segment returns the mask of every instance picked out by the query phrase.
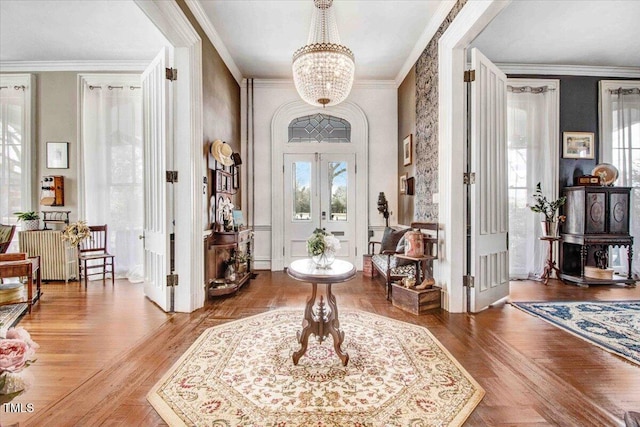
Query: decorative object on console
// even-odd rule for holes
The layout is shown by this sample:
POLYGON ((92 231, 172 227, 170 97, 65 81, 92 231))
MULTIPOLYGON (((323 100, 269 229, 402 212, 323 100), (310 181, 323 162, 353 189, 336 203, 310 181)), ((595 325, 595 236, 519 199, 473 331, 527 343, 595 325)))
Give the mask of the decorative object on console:
POLYGON ((228 197, 224 197, 218 205, 218 210, 217 212, 219 221, 223 224, 223 231, 232 231, 234 223, 233 213, 234 205, 228 197))
POLYGON ((563 158, 586 159, 595 159, 594 138, 594 133, 590 132, 563 132, 563 158))
POLYGON ((557 237, 558 233, 558 222, 557 213, 559 208, 565 204, 566 200, 566 196, 563 196, 553 201, 549 201, 546 196, 542 193, 540 181, 536 186, 536 190, 533 195, 536 202, 535 206, 530 204, 529 208, 534 212, 543 214, 545 218, 541 223, 543 236, 548 237, 557 237))
POLYGON ((582 175, 584 176, 579 176, 574 178, 574 185, 577 186, 597 186, 601 185, 600 181, 600 177, 592 175, 582 175))
POLYGON ((335 19, 332 8, 333 0, 314 0, 314 10, 311 27, 306 45, 296 51, 293 56, 292 66, 294 83, 298 93, 305 102, 315 106, 326 106, 337 105, 346 99, 350 92, 353 84, 355 69, 355 63, 354 56, 350 49, 341 44, 335 19))
POLYGON ((618 169, 614 165, 607 163, 601 163, 596 165, 592 171, 592 175, 593 175, 599 178, 599 184, 603 186, 612 186, 617 179, 619 174, 618 169))

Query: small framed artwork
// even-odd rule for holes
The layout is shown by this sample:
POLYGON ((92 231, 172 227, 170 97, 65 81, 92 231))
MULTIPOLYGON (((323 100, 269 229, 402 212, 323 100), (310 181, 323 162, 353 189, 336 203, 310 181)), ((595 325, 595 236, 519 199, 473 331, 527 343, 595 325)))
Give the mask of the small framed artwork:
POLYGON ((400 176, 399 185, 399 190, 400 194, 405 194, 406 192, 407 179, 407 175, 406 173, 400 176))
POLYGON ((594 140, 594 133, 590 132, 563 132, 563 158, 584 159, 595 159, 594 140))
POLYGON ((415 182, 414 177, 409 177, 408 179, 407 177, 406 184, 407 188, 406 189, 406 194, 409 195, 414 195, 415 191, 415 182))
POLYGON ((412 162, 412 134, 410 134, 404 139, 403 144, 403 152, 404 166, 410 165, 412 162))
POLYGON ((46 164, 48 169, 69 169, 68 156, 68 142, 47 142, 46 160, 46 164))
POLYGON ((232 180, 232 188, 234 189, 238 189, 239 187, 239 169, 234 165, 231 166, 232 180))

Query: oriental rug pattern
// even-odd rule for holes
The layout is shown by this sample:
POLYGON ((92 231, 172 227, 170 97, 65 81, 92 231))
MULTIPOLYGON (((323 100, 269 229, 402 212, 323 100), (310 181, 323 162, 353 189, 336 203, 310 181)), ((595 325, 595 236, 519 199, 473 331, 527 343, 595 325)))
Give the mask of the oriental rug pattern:
POLYGON ((460 426, 483 397, 484 391, 426 328, 359 311, 340 311, 340 325, 346 336, 342 348, 351 355, 348 366, 344 367, 334 352, 331 338, 319 345, 312 335, 307 353, 300 359, 298 366, 293 365, 291 356, 299 347, 295 334, 301 327, 303 315, 301 311, 277 310, 207 329, 146 396, 149 401, 170 426, 432 426, 460 426))
POLYGON ((640 301, 615 302, 596 301, 592 302, 514 302, 513 305, 529 313, 539 317, 589 342, 638 364, 640 364, 640 301))

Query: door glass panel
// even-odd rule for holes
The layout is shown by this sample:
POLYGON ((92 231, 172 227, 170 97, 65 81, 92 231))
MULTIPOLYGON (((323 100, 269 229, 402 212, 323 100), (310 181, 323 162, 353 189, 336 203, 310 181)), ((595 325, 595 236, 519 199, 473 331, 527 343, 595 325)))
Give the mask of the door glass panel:
POLYGON ((311 221, 311 162, 293 162, 292 174, 293 206, 293 215, 292 219, 295 221, 311 221))
POLYGON ((328 165, 329 170, 328 177, 329 181, 328 186, 330 189, 330 214, 329 219, 333 221, 347 221, 347 193, 348 185, 347 162, 329 162, 328 165))

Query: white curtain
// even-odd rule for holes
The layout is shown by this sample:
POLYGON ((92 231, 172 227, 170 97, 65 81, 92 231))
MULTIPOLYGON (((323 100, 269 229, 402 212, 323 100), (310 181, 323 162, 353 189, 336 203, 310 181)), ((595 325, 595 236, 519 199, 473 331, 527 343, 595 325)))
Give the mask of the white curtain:
POLYGON ((142 100, 139 76, 133 76, 130 81, 123 82, 121 77, 108 84, 102 77, 97 85, 85 80, 82 111, 83 115, 82 143, 84 204, 85 220, 91 225, 107 224, 109 239, 108 246, 111 253, 115 255, 116 277, 125 277, 134 283, 144 280, 143 242, 137 237, 143 234, 143 164, 142 133, 142 100))
MULTIPOLYGON (((25 164, 25 152, 26 148, 23 136, 24 125, 25 91, 23 87, 6 84, 0 88, 0 214, 0 223, 7 225, 14 225, 18 224, 15 212, 25 211, 30 196, 24 192, 23 183, 30 179, 28 169, 25 164)), ((15 233, 13 242, 6 252, 18 252, 17 238, 18 233, 15 233)))
POLYGON ((532 87, 521 85, 541 82, 521 81, 509 79, 507 102, 508 161, 509 167, 509 246, 510 278, 515 279, 524 279, 538 277, 543 273, 549 243, 538 240, 541 235, 541 215, 532 212, 527 206, 533 203, 532 196, 538 182, 548 199, 553 200, 558 198, 558 142, 557 111, 558 84, 532 87))
MULTIPOLYGON (((634 238, 634 252, 632 266, 632 274, 640 275, 640 222, 640 89, 636 87, 629 89, 619 89, 611 95, 612 127, 611 162, 619 171, 619 177, 615 185, 627 187, 633 187, 630 211, 630 233, 634 238)), ((626 248, 613 248, 611 265, 625 275, 628 271, 628 258, 626 248)))

